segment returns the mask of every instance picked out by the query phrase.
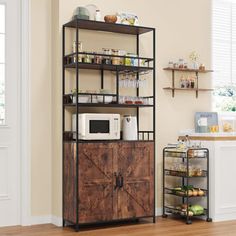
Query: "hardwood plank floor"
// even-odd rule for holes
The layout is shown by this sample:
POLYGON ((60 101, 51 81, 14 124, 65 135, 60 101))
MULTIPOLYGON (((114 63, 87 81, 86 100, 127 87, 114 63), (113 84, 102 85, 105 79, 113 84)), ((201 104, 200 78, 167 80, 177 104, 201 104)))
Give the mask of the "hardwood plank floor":
POLYGON ((27 227, 23 227, 17 226, 0 228, 0 236, 73 236, 77 235, 84 236, 186 236, 236 236, 236 221, 231 221, 215 223, 208 223, 204 221, 194 221, 192 225, 187 225, 180 220, 172 219, 169 218, 165 219, 159 218, 156 224, 151 223, 147 221, 140 221, 140 223, 122 224, 110 226, 102 226, 95 228, 83 228, 78 234, 71 228, 66 227, 66 228, 57 227, 53 225, 49 224, 45 225, 39 225, 27 227))

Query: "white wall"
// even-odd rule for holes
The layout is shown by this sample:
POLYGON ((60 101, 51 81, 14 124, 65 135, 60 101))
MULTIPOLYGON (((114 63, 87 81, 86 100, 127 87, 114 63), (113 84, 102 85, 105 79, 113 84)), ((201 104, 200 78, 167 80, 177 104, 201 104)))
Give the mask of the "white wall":
POLYGON ((52 90, 51 83, 51 2, 48 0, 31 0, 31 15, 32 19, 31 26, 31 74, 31 92, 32 96, 31 107, 31 132, 32 154, 31 167, 32 179, 31 183, 32 195, 32 215, 37 216, 50 214, 51 210, 51 176, 52 168, 51 164, 52 156, 52 141, 51 128, 52 124, 51 113, 52 108, 51 97, 52 90))

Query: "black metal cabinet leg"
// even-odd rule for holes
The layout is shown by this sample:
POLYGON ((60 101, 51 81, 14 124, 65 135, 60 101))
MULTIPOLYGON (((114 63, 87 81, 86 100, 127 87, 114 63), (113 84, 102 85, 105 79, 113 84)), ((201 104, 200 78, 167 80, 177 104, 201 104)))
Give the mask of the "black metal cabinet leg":
POLYGON ((156 223, 156 217, 154 215, 153 219, 153 223, 156 223))

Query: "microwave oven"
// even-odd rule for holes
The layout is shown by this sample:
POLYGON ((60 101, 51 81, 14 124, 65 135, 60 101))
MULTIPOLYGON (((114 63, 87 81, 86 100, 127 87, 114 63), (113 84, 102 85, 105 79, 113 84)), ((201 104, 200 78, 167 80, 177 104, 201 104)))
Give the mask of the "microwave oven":
MULTIPOLYGON (((94 113, 80 113, 82 114, 78 114, 78 135, 79 139, 84 140, 113 140, 120 139, 120 114, 114 114, 94 113)), ((75 132, 76 130, 76 114, 72 114, 72 131, 75 132)), ((76 139, 76 134, 73 134, 73 138, 76 139)))

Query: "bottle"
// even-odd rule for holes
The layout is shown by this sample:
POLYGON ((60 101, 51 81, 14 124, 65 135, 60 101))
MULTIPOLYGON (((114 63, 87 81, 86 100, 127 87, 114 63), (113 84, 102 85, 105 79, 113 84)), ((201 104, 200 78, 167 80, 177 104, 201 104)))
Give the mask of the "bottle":
POLYGON ((95 21, 101 21, 101 14, 100 10, 96 10, 95 15, 95 21))

